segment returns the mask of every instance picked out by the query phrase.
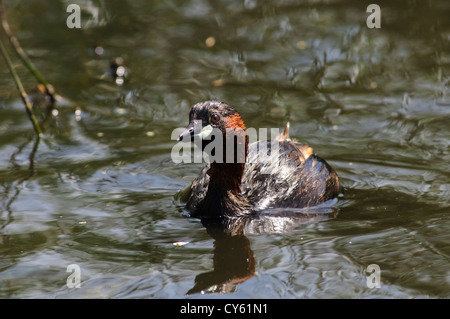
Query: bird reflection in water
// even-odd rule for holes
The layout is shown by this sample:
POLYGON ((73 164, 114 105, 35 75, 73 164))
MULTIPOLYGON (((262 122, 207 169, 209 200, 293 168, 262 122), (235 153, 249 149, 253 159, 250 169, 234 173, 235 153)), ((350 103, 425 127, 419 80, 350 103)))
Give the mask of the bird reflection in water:
POLYGON ((254 276, 255 272, 255 258, 248 239, 246 235, 254 234, 273 233, 290 234, 301 231, 302 227, 308 223, 321 221, 336 217, 338 213, 338 208, 327 203, 321 207, 284 211, 280 209, 273 209, 250 216, 231 218, 201 218, 201 222, 210 236, 214 239, 213 270, 196 276, 194 286, 186 294, 207 293, 219 293, 226 294, 235 292, 238 285, 254 276))
POLYGON ((206 218, 201 220, 210 236, 215 240, 214 245, 213 270, 208 272, 197 275, 195 281, 195 286, 189 290, 187 294, 202 293, 229 293, 234 292, 238 284, 245 281, 253 276, 255 272, 255 260, 251 249, 249 240, 242 232, 236 233, 227 232, 226 224, 220 219, 208 219, 206 218))

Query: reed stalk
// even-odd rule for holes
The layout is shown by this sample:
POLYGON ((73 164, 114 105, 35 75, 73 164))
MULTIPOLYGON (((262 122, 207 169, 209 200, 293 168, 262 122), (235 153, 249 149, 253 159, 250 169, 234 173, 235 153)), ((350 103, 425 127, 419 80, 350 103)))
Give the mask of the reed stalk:
POLYGON ((0 40, 0 50, 3 56, 11 74, 18 89, 22 100, 23 100, 29 118, 33 125, 33 127, 37 135, 40 136, 43 134, 35 115, 30 101, 26 92, 18 75, 15 70, 7 51, 6 50, 1 39, 0 40))
POLYGON ((1 24, 5 33, 14 49, 16 53, 28 69, 34 76, 40 84, 41 83, 45 88, 46 94, 50 97, 52 104, 55 100, 55 91, 53 86, 46 81, 46 80, 28 57, 27 55, 21 46, 17 38, 13 34, 9 25, 6 18, 5 11, 3 3, 3 0, 0 0, 0 18, 1 24))

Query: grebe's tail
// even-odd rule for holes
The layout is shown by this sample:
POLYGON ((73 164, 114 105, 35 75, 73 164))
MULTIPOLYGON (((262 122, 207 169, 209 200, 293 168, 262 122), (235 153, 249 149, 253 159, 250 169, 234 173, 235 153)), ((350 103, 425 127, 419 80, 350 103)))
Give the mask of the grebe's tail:
POLYGON ((290 140, 289 133, 290 124, 288 120, 287 122, 284 131, 284 132, 279 135, 277 139, 279 141, 288 141, 290 140))
POLYGON ((313 149, 307 145, 302 143, 297 142, 294 138, 292 141, 289 135, 290 124, 288 120, 285 127, 284 132, 280 134, 277 138, 278 142, 286 141, 294 143, 296 148, 300 151, 303 156, 304 160, 308 159, 309 156, 313 154, 313 149))

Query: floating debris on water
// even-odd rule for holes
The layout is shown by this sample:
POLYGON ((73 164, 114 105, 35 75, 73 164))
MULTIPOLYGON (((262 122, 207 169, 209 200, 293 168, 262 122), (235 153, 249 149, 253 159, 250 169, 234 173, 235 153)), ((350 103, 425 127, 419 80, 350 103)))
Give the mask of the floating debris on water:
POLYGON ((214 37, 213 36, 209 36, 211 37, 206 38, 205 43, 207 47, 213 47, 215 45, 216 41, 214 37))
POLYGON ((173 245, 177 247, 181 247, 190 243, 191 242, 182 241, 178 241, 180 242, 174 242, 173 245))

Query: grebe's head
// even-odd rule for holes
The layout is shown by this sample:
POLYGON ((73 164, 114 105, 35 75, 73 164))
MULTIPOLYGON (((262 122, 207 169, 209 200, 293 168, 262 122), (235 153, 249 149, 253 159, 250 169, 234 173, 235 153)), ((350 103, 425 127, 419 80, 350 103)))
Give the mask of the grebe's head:
POLYGON ((178 141, 188 142, 193 141, 195 136, 199 136, 204 142, 204 147, 210 139, 208 138, 214 130, 219 130, 225 137, 230 130, 243 132, 245 134, 246 128, 238 112, 231 106, 223 102, 215 101, 206 101, 195 104, 191 109, 189 115, 189 124, 183 132, 178 136, 178 141))

